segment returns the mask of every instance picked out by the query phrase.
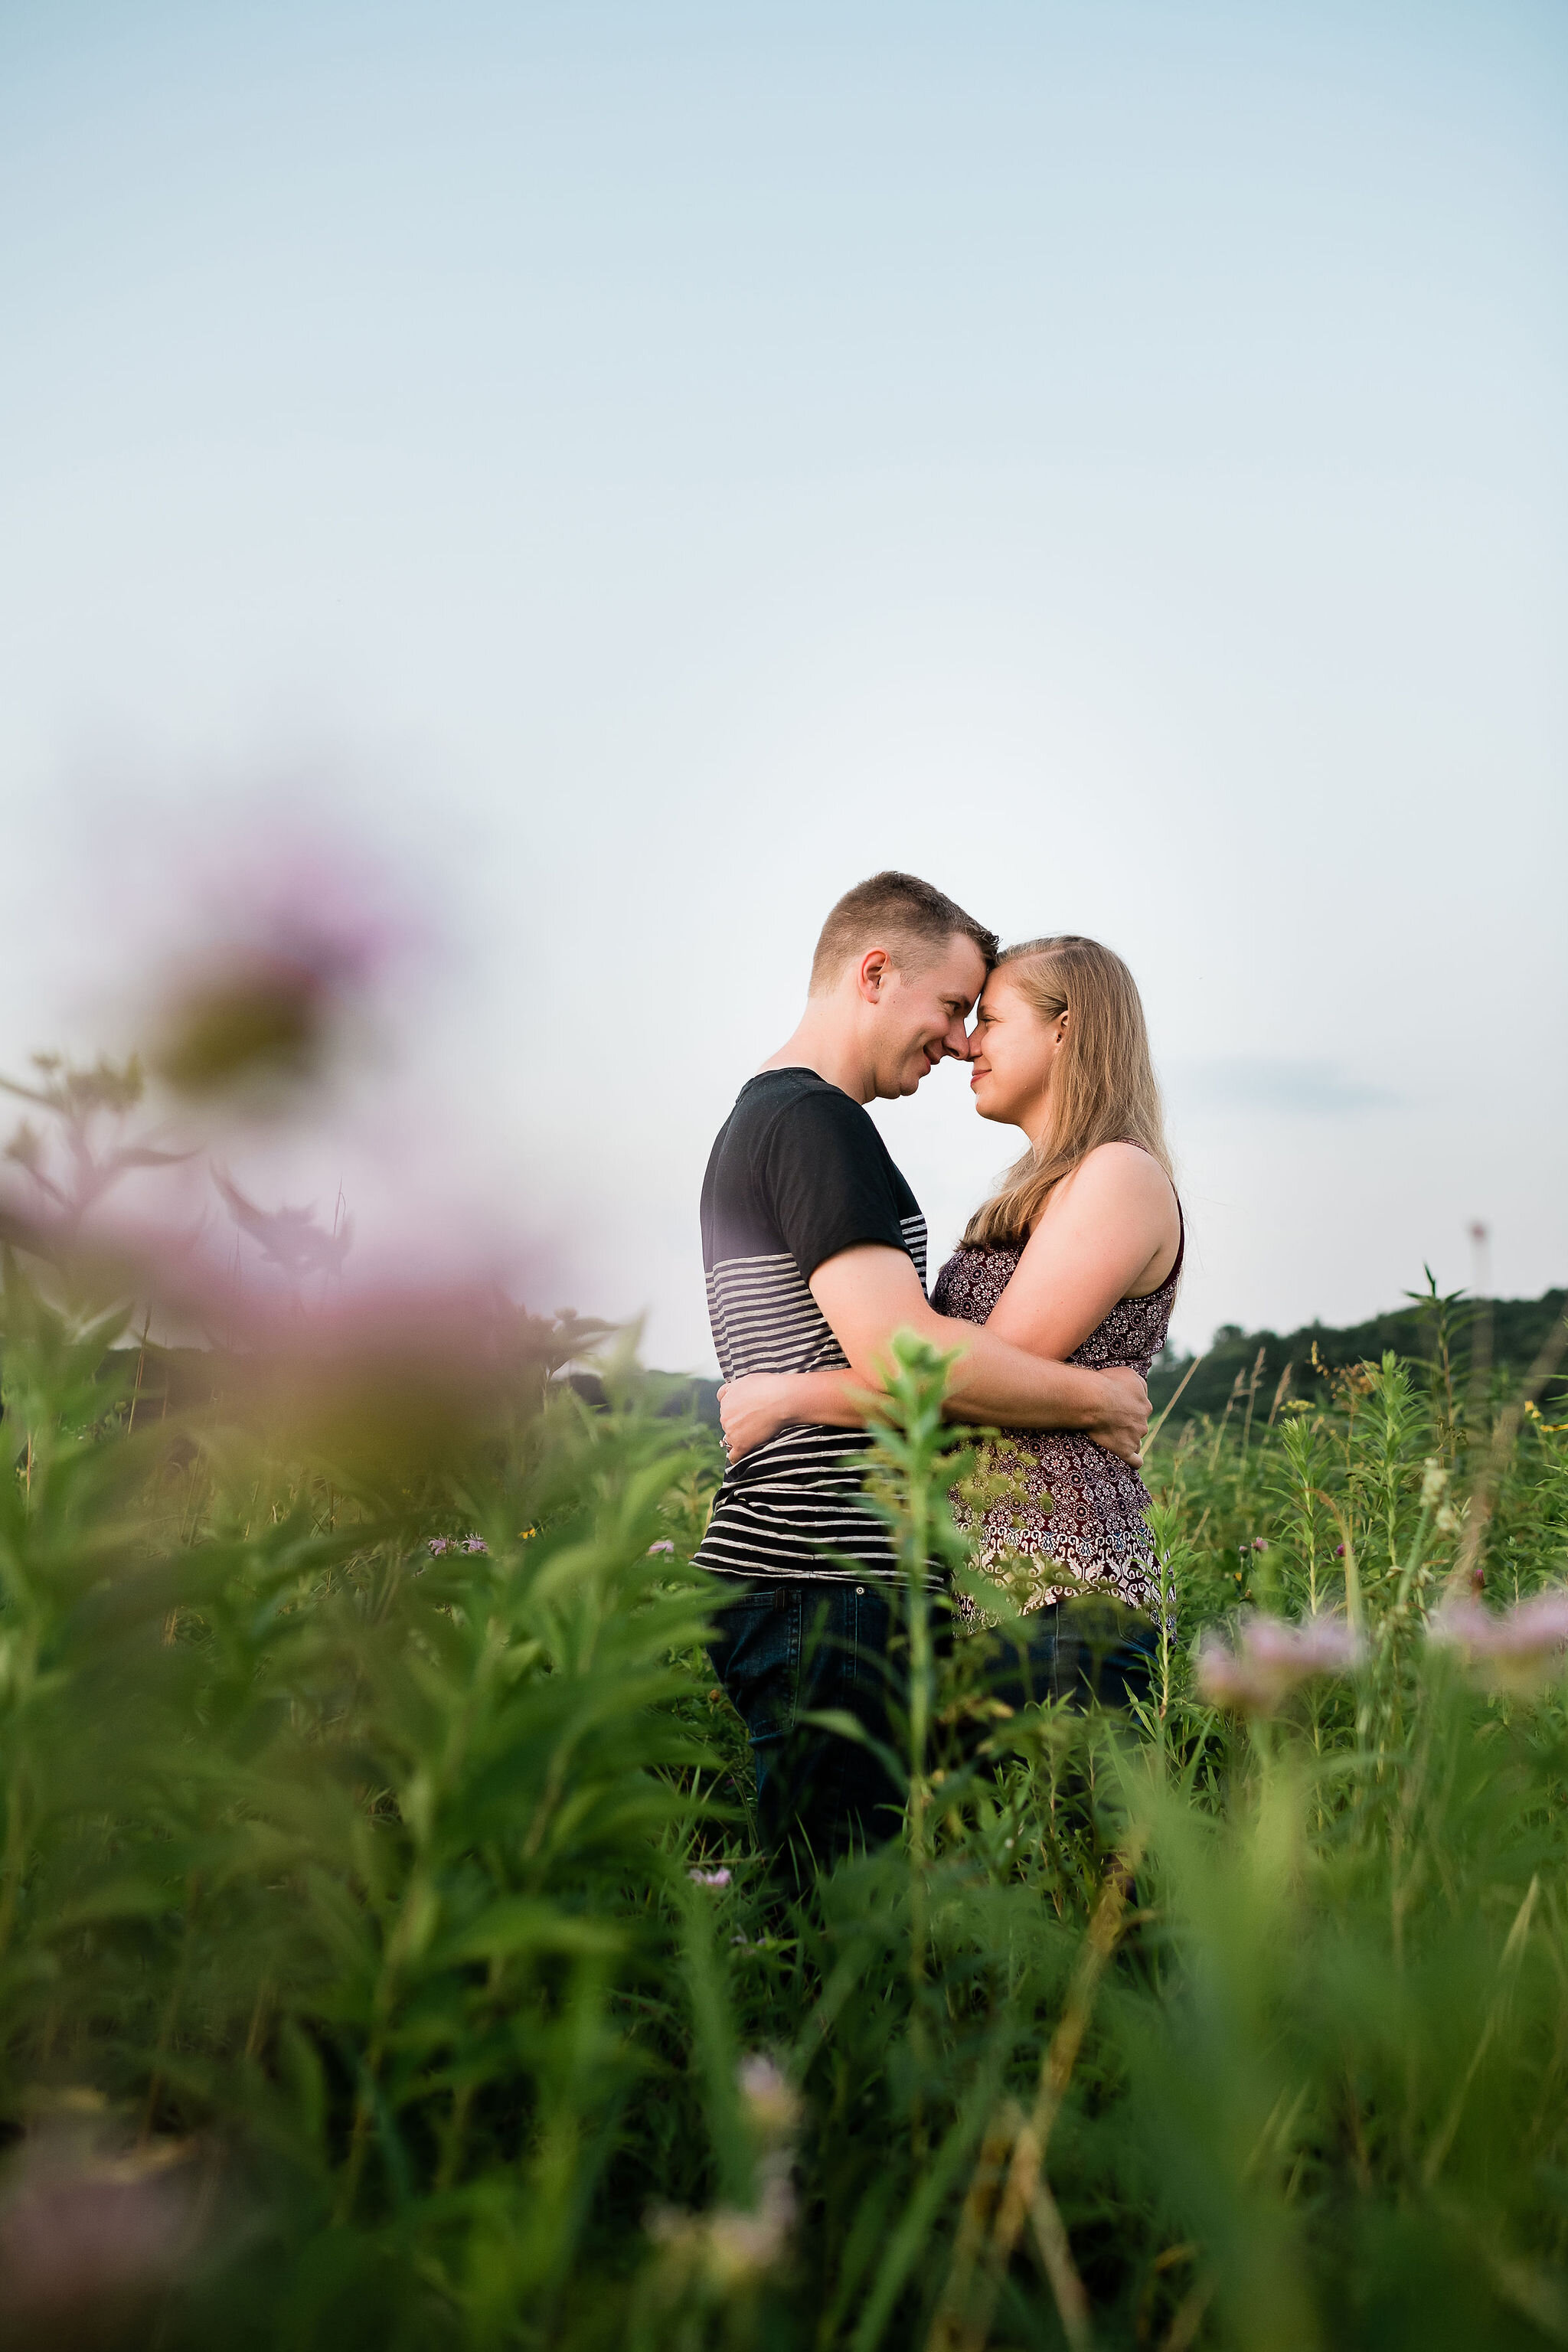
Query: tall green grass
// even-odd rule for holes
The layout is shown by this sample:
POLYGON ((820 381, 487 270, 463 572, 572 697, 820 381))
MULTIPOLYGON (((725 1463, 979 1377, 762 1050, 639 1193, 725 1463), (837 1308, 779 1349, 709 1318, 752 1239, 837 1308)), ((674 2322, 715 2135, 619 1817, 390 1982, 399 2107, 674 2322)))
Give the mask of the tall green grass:
POLYGON ((1510 1396, 1394 1357, 1342 1375, 1311 1404, 1189 1426, 1151 1457, 1169 1612, 1150 1707, 1135 1723, 992 1701, 984 1644, 937 1639, 920 1572, 933 1552, 963 1561, 945 1497, 963 1465, 940 1419, 942 1366, 911 1349, 900 1361, 875 1489, 908 1573, 899 1767, 908 1796, 905 1834, 785 1896, 755 1852, 743 1740, 702 1654, 712 1591, 689 1564, 719 1465, 708 1433, 660 1414, 658 1385, 612 1361, 601 1412, 550 1380, 582 1338, 513 1318, 463 1409, 405 1417, 399 1449, 373 1442, 379 1390, 334 1412, 296 1381, 149 1415, 153 1352, 45 1265, 14 1250, 5 1268, 0 1504, 0 2115, 12 2139, 0 2194, 0 2325, 13 2343, 154 2346, 798 2347, 1527 2346, 1568 2341, 1568 1736, 1560 1653, 1498 1658, 1451 1608, 1479 1580, 1494 1612, 1561 1579, 1568 1534, 1568 1438, 1510 1396), (1247 1665, 1247 1611, 1351 1622, 1357 1663, 1222 1712, 1201 1696, 1205 1635, 1247 1665))

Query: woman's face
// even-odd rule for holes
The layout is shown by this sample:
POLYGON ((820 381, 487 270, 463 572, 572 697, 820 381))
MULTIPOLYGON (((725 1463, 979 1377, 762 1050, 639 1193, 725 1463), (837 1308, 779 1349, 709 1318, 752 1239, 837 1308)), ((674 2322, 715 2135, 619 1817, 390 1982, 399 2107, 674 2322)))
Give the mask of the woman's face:
POLYGON ((983 992, 968 1043, 972 1090, 978 1113, 984 1118, 1019 1127, 1036 1141, 1044 1129, 1052 1066, 1067 1029, 1068 1013, 1047 1021, 1025 1000, 1002 970, 992 974, 983 992))

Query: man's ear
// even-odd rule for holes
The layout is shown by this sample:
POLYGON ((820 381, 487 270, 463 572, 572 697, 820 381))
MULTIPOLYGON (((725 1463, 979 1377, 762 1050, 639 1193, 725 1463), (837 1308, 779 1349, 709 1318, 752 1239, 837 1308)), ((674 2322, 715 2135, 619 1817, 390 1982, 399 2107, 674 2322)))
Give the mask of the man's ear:
POLYGON ((859 960, 857 968, 858 992, 866 1003, 875 1003, 879 1001, 880 992, 892 967, 889 953, 886 949, 878 947, 868 950, 859 960))

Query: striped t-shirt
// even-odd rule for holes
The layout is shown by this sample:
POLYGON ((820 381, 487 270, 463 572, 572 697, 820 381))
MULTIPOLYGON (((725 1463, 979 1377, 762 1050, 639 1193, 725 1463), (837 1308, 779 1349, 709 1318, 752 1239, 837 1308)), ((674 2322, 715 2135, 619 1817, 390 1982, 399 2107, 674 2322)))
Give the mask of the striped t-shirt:
MULTIPOLYGON (((712 1149, 701 1198, 702 1244, 713 1340, 725 1380, 753 1372, 791 1373, 847 1365, 847 1359, 810 1291, 809 1277, 825 1260, 857 1244, 883 1244, 906 1251, 924 1288, 927 1231, 918 1203, 863 1107, 807 1068, 763 1072, 747 1083, 712 1149)), ((809 1577, 837 1580, 889 1580, 898 1573, 887 1529, 861 1500, 861 1474, 852 1458, 873 1442, 868 1433, 795 1423, 788 1424, 726 1472, 697 1560, 713 1571, 749 1578, 809 1577)))

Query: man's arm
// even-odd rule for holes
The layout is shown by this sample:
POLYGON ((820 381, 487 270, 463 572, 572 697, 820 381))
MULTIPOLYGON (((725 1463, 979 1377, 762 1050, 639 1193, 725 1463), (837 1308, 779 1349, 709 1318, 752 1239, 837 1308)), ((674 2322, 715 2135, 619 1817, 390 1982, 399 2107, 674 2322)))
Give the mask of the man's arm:
POLYGON ((881 1244, 865 1244, 844 1250, 819 1265, 810 1278, 810 1288, 848 1360, 851 1372, 865 1389, 879 1390, 893 1333, 907 1328, 944 1352, 963 1350, 950 1375, 947 1410, 952 1417, 982 1423, 1084 1431, 1122 1458, 1136 1465, 1149 1416, 1147 1391, 1137 1374, 1124 1368, 1104 1373, 1041 1360, 992 1335, 985 1327, 942 1316, 930 1307, 908 1255, 881 1244))

